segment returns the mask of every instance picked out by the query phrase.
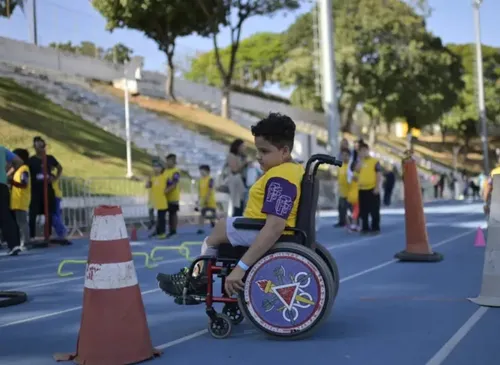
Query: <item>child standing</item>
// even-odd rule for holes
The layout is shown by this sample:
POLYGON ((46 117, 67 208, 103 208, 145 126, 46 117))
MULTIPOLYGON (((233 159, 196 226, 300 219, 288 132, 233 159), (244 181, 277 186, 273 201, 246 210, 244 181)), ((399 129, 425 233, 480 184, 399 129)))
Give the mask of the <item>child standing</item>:
POLYGON ((169 154, 166 159, 166 168, 165 173, 167 177, 167 183, 165 191, 168 202, 169 226, 169 232, 167 238, 171 237, 177 233, 178 218, 177 215, 179 210, 180 196, 180 171, 176 165, 176 154, 169 154))
POLYGON ((28 213, 31 200, 31 181, 29 168, 27 164, 29 159, 29 152, 25 149, 17 149, 12 152, 17 155, 24 163, 13 173, 12 182, 10 207, 13 213, 20 231, 20 241, 21 245, 20 248, 24 251, 29 240, 29 236, 28 213))
POLYGON ((60 179, 52 181, 52 186, 54 191, 55 199, 55 210, 52 216, 52 225, 56 233, 58 239, 65 239, 67 231, 63 221, 61 204, 63 195, 59 183, 60 179))
POLYGON ((199 222, 199 228, 197 232, 199 234, 205 233, 203 228, 204 226, 205 220, 209 220, 212 227, 216 226, 215 225, 216 213, 216 202, 214 185, 214 181, 210 174, 210 167, 207 165, 201 165, 199 168, 200 174, 201 176, 199 182, 199 207, 200 211, 199 222))
POLYGON ((165 230, 166 224, 166 215, 168 208, 168 200, 165 191, 167 184, 167 175, 160 161, 154 159, 153 164, 154 175, 151 177, 151 181, 146 185, 150 190, 152 207, 157 211, 156 228, 156 234, 152 234, 150 237, 156 236, 156 238, 161 239, 166 238, 165 230))

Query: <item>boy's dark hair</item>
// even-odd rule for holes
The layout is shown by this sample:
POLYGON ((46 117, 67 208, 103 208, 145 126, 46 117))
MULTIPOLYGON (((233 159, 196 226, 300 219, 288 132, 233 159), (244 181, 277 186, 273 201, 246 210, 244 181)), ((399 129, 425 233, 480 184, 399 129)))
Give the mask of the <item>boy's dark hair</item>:
POLYGON ((37 142, 42 142, 45 147, 46 143, 44 139, 40 136, 35 136, 33 139, 33 144, 35 144, 37 142))
POLYGON ((29 159, 29 151, 26 149, 17 148, 12 152, 19 157, 24 163, 25 164, 27 164, 29 159))
POLYGON ((360 149, 363 148, 369 149, 369 145, 366 143, 362 141, 359 143, 359 147, 360 149))
POLYGON ((166 158, 167 160, 174 159, 172 160, 176 161, 176 156, 177 158, 176 154, 168 154, 166 158))
POLYGON ((210 166, 205 164, 206 165, 201 165, 199 166, 199 170, 203 170, 209 172, 210 174, 210 166))
POLYGON ((266 117, 251 127, 251 131, 254 137, 261 137, 268 141, 276 147, 281 148, 288 146, 291 152, 293 149, 296 126, 293 120, 288 116, 277 113, 271 113, 266 117))
POLYGON ((238 155, 239 146, 240 147, 245 142, 241 139, 236 139, 230 144, 230 148, 229 149, 232 154, 238 155))

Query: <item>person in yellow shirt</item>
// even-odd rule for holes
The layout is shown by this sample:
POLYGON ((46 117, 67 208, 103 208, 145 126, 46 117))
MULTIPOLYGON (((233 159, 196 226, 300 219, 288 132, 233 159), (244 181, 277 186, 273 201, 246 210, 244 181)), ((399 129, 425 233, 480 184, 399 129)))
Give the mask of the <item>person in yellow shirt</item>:
POLYGON ((358 232, 359 230, 358 220, 359 216, 359 198, 358 177, 358 173, 354 172, 349 183, 348 187, 347 200, 349 212, 347 222, 349 231, 358 232))
POLYGON ((209 220, 212 227, 216 226, 215 225, 216 215, 216 207, 217 209, 215 193, 214 180, 210 175, 210 165, 201 165, 199 168, 200 173, 199 188, 199 197, 198 208, 200 212, 199 221, 199 228, 197 232, 199 234, 205 233, 204 226, 205 220, 209 220))
POLYGON ((177 167, 176 154, 169 154, 166 159, 166 168, 165 173, 167 177, 167 186, 165 192, 167 196, 168 204, 168 210, 169 218, 168 216, 169 232, 167 238, 171 237, 177 233, 178 217, 179 206, 180 200, 180 171, 177 167))
POLYGON ((346 148, 341 150, 340 156, 343 163, 342 167, 338 171, 338 176, 337 180, 338 186, 338 215, 339 213, 338 222, 333 227, 345 227, 346 225, 348 208, 348 204, 347 200, 349 184, 348 179, 348 175, 349 163, 351 154, 349 150, 346 148))
MULTIPOLYGON (((249 192, 249 198, 242 217, 265 220, 265 225, 260 231, 236 229, 233 225, 234 220, 239 217, 230 217, 219 220, 211 233, 203 242, 201 249, 201 255, 216 256, 220 244, 229 242, 234 246, 245 246, 249 248, 226 279, 224 289, 230 297, 243 288, 242 280, 247 270, 251 266, 270 249, 284 232, 286 226, 295 227, 296 223, 298 205, 301 193, 301 182, 304 172, 303 166, 292 161, 291 153, 293 148, 295 133, 295 124, 292 119, 287 116, 276 113, 271 113, 251 128, 257 151, 258 161, 264 173, 253 185, 249 192)), ((183 288, 187 281, 185 268, 180 273, 169 275, 160 273, 157 277, 160 287, 166 294, 174 296, 176 304, 182 304, 183 288)), ((185 304, 198 304, 193 296, 205 296, 209 279, 201 264, 189 281, 188 299, 185 304)))
POLYGON ((360 157, 357 168, 359 193, 359 201, 360 217, 362 221, 361 233, 364 234, 369 233, 378 234, 380 231, 380 190, 382 179, 382 169, 378 159, 370 156, 369 151, 369 147, 365 142, 359 145, 359 157, 360 157), (371 228, 367 218, 371 217, 371 228))
POLYGON ((20 234, 20 249, 24 251, 29 241, 29 230, 28 217, 29 207, 31 200, 31 183, 29 167, 27 164, 29 159, 29 151, 25 149, 16 149, 12 152, 19 157, 23 162, 21 166, 17 168, 12 176, 11 185, 10 208, 14 215, 20 234))
POLYGON ((154 159, 152 163, 153 167, 153 175, 146 185, 146 187, 150 189, 150 200, 152 208, 157 211, 156 228, 156 232, 149 237, 155 237, 159 239, 163 239, 166 238, 166 216, 168 209, 168 203, 167 196, 165 192, 167 185, 167 175, 160 161, 154 159))

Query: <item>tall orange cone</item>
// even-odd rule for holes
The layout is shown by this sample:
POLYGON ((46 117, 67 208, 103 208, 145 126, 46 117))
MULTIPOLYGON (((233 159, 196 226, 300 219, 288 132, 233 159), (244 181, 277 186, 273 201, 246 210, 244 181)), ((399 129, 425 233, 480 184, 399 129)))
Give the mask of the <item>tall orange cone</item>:
POLYGON ((113 365, 134 364, 157 356, 161 353, 153 348, 148 327, 144 306, 132 257, 131 249, 121 208, 117 206, 100 206, 95 209, 91 231, 89 254, 85 277, 82 315, 76 353, 70 354, 55 354, 54 359, 58 361, 73 361, 78 364, 93 365, 113 365))
POLYGON ((416 163, 410 156, 403 160, 404 205, 405 209, 406 249, 396 254, 395 258, 401 261, 436 262, 440 261, 444 258, 441 254, 432 251, 428 241, 428 237, 422 199, 422 195, 416 163))

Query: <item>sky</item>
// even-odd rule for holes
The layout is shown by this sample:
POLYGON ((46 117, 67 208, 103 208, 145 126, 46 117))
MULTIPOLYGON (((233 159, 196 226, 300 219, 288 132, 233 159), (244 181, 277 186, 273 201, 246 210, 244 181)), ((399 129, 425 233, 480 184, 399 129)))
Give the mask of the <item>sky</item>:
MULTIPOLYGON (((165 71, 165 57, 158 49, 154 42, 143 36, 139 31, 129 30, 117 30, 112 33, 105 30, 105 20, 93 8, 89 0, 36 0, 38 28, 38 41, 40 45, 47 45, 51 42, 66 42, 79 43, 83 41, 91 41, 104 48, 108 48, 119 42, 133 49, 136 54, 145 57, 145 70, 165 71)), ((428 0, 432 9, 432 14, 428 20, 428 29, 447 43, 474 43, 474 26, 471 0, 428 0)), ((243 24, 242 37, 247 37, 257 32, 281 32, 287 29, 297 16, 309 10, 312 5, 305 5, 294 13, 277 15, 273 18, 259 17, 250 18, 243 24)), ((481 35, 483 44, 500 47, 500 26, 497 19, 500 14, 500 0, 484 0, 481 9, 481 35)), ((18 9, 10 19, 0 18, 0 36, 30 42, 32 25, 30 12, 32 0, 28 0, 28 4, 24 13, 18 9)), ((212 49, 212 40, 195 36, 188 36, 178 40, 177 51, 177 62, 187 66, 190 60, 198 53, 212 49)), ((218 36, 220 46, 227 46, 230 41, 228 29, 218 36)))

